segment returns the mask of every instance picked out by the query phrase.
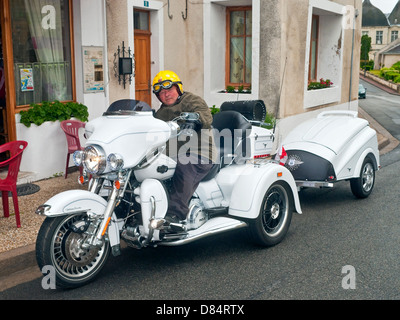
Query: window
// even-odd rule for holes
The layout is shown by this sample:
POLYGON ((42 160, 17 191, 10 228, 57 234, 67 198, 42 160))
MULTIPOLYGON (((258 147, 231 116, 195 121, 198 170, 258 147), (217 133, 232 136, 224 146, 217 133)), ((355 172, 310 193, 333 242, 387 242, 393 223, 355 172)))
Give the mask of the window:
POLYGON ((383 31, 376 31, 376 44, 382 44, 383 42, 383 31))
POLYGON ((342 84, 344 36, 344 28, 343 21, 346 11, 344 6, 327 0, 309 0, 309 4, 307 26, 307 39, 305 51, 306 58, 304 66, 305 70, 304 77, 304 108, 310 108, 339 102, 341 98, 342 92, 342 84), (320 82, 320 79, 328 79, 333 83, 328 89, 327 87, 322 94, 320 90, 309 90, 309 82, 320 82))
POLYGON ((369 33, 368 31, 362 31, 362 36, 365 35, 367 35, 368 37, 369 33))
POLYGON ((392 31, 391 34, 391 42, 396 41, 394 40, 398 39, 398 31, 392 31))
POLYGON ((231 86, 238 87, 243 85, 245 88, 251 86, 252 70, 252 11, 251 7, 231 7, 227 9, 227 44, 226 79, 226 85, 231 86))
MULTIPOLYGON (((261 10, 260 8, 262 0, 203 0, 204 6, 203 24, 204 26, 204 47, 203 51, 204 59, 204 99, 210 106, 215 105, 217 106, 226 101, 233 100, 254 100, 259 99, 260 93, 260 77, 259 68, 261 56, 270 56, 270 53, 260 53, 260 44, 261 10), (243 86, 244 92, 226 92, 227 86, 230 82, 230 24, 226 21, 231 18, 227 11, 235 9, 247 9, 248 7, 251 13, 251 45, 248 49, 251 54, 251 60, 245 60, 252 64, 245 67, 252 72, 248 75, 249 86, 243 86), (238 4, 240 1, 240 8, 238 4)), ((267 35, 266 40, 274 37, 271 35, 267 35)), ((279 6, 273 2, 273 9, 279 6)), ((235 85, 239 90, 241 85, 235 85)), ((249 23, 249 15, 246 23, 249 23)))
POLYGON ((137 30, 143 30, 148 31, 149 29, 149 12, 147 11, 134 10, 134 29, 137 30))
POLYGON ((311 35, 310 53, 309 68, 309 82, 318 80, 317 79, 317 73, 318 51, 318 47, 319 25, 319 16, 315 15, 312 16, 311 35))
POLYGON ((13 42, 14 71, 16 88, 16 99, 17 105, 25 105, 45 101, 64 100, 73 100, 72 79, 71 42, 70 35, 70 0, 60 0, 46 3, 40 0, 14 0, 10 2, 11 12, 11 23, 13 42))

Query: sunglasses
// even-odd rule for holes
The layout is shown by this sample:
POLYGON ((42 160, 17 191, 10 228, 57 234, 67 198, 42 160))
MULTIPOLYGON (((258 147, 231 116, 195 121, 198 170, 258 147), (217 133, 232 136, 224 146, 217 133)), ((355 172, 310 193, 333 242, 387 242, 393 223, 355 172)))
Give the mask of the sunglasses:
POLYGON ((165 80, 163 81, 153 85, 153 91, 155 94, 158 93, 163 89, 169 89, 175 84, 182 84, 182 82, 180 81, 174 82, 170 80, 165 80))

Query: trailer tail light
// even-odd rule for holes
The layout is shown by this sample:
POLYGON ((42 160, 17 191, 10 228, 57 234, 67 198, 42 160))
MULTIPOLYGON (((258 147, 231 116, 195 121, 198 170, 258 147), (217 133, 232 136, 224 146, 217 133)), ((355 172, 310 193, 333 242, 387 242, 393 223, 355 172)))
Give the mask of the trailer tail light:
POLYGON ((254 159, 265 158, 271 157, 270 156, 270 154, 263 154, 261 155, 254 155, 254 159))

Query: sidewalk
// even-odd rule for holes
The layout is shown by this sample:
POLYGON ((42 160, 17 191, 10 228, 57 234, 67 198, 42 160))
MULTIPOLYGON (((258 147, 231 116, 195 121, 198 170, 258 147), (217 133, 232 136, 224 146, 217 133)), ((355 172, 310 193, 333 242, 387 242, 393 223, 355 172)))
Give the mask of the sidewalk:
MULTIPOLYGON (((381 155, 386 153, 392 150, 398 146, 400 142, 395 138, 383 127, 374 119, 366 113, 363 109, 359 107, 359 117, 365 119, 369 121, 371 127, 376 130, 377 134, 380 153, 381 155)), ((400 95, 398 92, 392 89, 365 76, 360 71, 360 79, 371 84, 388 93, 394 95, 400 95)))
MULTIPOLYGON (((9 197, 10 213, 10 218, 4 218, 3 209, 1 205, 0 214, 0 292, 19 283, 34 279, 26 278, 32 276, 32 270, 37 271, 36 277, 41 275, 36 263, 35 252, 35 243, 38 231, 45 217, 35 215, 35 209, 40 205, 53 196, 63 191, 74 189, 87 189, 87 185, 82 186, 77 183, 79 171, 69 173, 67 179, 62 176, 34 182, 32 183, 40 187, 39 191, 30 195, 20 196, 18 198, 20 212, 21 228, 16 228, 16 223, 12 201, 12 197, 9 197)), ((22 174, 22 178, 18 180, 22 183, 27 183, 25 174, 22 174)))
MULTIPOLYGON (((66 190, 75 189, 87 189, 87 186, 82 186, 78 184, 77 179, 80 171, 76 171, 69 174, 67 180, 63 176, 35 182, 33 183, 40 186, 40 191, 31 195, 21 196, 18 198, 19 202, 21 221, 21 228, 16 228, 14 209, 10 198, 10 217, 5 219, 3 215, 2 206, 0 212, 0 292, 19 283, 32 280, 40 276, 41 274, 36 264, 35 251, 35 243, 37 234, 44 218, 35 214, 35 209, 41 204, 54 195, 66 190), (34 278, 29 278, 34 274, 34 278)), ((364 118, 369 121, 371 127, 377 131, 380 154, 384 154, 394 149, 399 145, 399 141, 390 135, 390 133, 386 130, 363 110, 359 107, 359 117, 364 118)))

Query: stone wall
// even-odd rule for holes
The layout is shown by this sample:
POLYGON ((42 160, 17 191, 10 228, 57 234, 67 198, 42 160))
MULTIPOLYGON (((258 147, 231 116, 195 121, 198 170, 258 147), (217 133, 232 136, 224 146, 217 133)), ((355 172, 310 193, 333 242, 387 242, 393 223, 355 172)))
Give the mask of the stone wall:
POLYGON ((366 77, 391 89, 396 91, 396 92, 400 93, 400 84, 396 83, 395 83, 392 81, 388 81, 379 77, 368 72, 364 73, 364 71, 360 71, 360 75, 362 75, 366 77))

